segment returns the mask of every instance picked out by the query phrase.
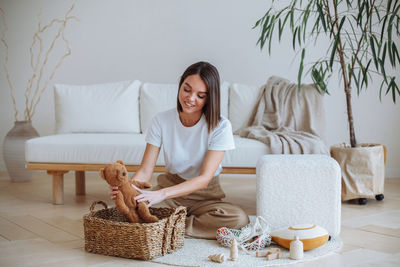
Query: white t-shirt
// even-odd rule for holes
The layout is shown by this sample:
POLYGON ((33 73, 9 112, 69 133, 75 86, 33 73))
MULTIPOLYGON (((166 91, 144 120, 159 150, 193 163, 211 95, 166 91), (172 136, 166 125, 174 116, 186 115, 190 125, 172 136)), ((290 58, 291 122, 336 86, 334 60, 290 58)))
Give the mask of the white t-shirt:
MULTIPOLYGON (((163 148, 166 168, 170 173, 178 175, 187 180, 199 175, 204 158, 208 150, 231 150, 235 148, 231 125, 230 121, 222 116, 216 128, 209 133, 206 120, 204 114, 196 125, 189 127, 183 126, 179 118, 179 114, 176 108, 159 113, 153 118, 149 127, 145 138, 146 142, 152 145, 163 148)), ((222 169, 221 163, 214 176, 218 176, 222 169)))

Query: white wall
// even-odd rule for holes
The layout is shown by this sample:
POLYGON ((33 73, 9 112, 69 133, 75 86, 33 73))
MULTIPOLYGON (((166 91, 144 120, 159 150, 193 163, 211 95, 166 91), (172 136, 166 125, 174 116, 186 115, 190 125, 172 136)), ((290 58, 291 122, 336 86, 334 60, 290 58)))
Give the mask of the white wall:
MULTIPOLYGON (((270 75, 279 75, 296 82, 297 77, 298 59, 292 51, 290 33, 287 34, 282 43, 274 45, 272 57, 257 47, 258 30, 251 29, 257 19, 263 15, 270 2, 258 0, 247 1, 217 0, 190 1, 178 0, 119 0, 115 1, 97 0, 85 0, 76 2, 73 14, 79 18, 80 22, 71 21, 66 30, 65 35, 72 47, 72 55, 65 60, 43 96, 33 119, 33 125, 41 135, 53 134, 54 120, 52 83, 89 84, 134 79, 151 82, 170 83, 177 82, 182 71, 190 64, 200 60, 210 61, 218 68, 223 81, 244 83, 254 85, 262 85, 270 75)), ((32 73, 29 62, 29 50, 33 34, 37 26, 37 15, 42 8, 43 24, 57 17, 62 17, 74 1, 28 0, 1 0, 0 5, 6 13, 9 30, 6 37, 9 45, 9 69, 13 81, 20 114, 24 113, 24 91, 28 80, 32 73)), ((377 85, 371 87, 358 98, 353 97, 356 134, 359 142, 373 142, 386 144, 388 148, 387 177, 400 177, 400 104, 393 105, 389 96, 379 103, 377 85)), ((337 78, 333 77, 330 83, 331 96, 325 98, 327 114, 327 141, 329 145, 348 141, 344 95, 337 78)), ((0 137, 1 141, 14 123, 13 111, 8 84, 1 67, 0 84, 0 137)), ((61 43, 57 43, 56 56, 49 61, 54 62, 63 52, 61 43)), ((0 58, 2 65, 4 61, 4 47, 1 45, 0 58)), ((0 170, 5 170, 4 163, 0 154, 0 170)), ((323 50, 317 48, 313 52, 315 56, 323 50)), ((312 82, 308 77, 304 82, 312 82)), ((48 42, 51 36, 44 37, 48 42)))

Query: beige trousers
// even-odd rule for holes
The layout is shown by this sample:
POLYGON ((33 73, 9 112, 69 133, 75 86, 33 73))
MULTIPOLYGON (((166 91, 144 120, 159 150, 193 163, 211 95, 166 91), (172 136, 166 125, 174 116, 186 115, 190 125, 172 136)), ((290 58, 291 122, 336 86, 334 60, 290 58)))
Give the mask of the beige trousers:
MULTIPOLYGON (((221 227, 225 227, 239 229, 249 223, 249 219, 246 213, 239 207, 231 203, 226 202, 221 199, 225 197, 225 195, 219 183, 219 177, 217 176, 212 179, 207 188, 200 190, 186 196, 172 199, 168 199, 158 205, 159 206, 165 206, 173 208, 180 206, 184 206, 187 208, 186 229, 186 235, 192 237, 208 239, 216 239, 216 230, 221 227)), ((151 190, 157 190, 184 182, 185 180, 177 175, 168 173, 157 176, 158 185, 151 190)))

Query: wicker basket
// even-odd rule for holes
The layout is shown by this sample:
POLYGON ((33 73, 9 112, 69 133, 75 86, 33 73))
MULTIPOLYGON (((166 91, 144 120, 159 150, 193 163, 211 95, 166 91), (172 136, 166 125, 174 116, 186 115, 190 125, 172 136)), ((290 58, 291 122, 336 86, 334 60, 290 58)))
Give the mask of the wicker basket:
POLYGON ((124 215, 120 214, 116 208, 107 208, 107 204, 101 201, 92 202, 90 209, 90 213, 83 217, 84 224, 85 244, 85 250, 92 253, 129 258, 148 260, 171 253, 184 245, 186 207, 170 208, 149 208, 151 213, 161 219, 157 222, 153 223, 130 223, 125 219, 124 215), (105 208, 101 210, 94 211, 96 204, 102 204, 105 208))

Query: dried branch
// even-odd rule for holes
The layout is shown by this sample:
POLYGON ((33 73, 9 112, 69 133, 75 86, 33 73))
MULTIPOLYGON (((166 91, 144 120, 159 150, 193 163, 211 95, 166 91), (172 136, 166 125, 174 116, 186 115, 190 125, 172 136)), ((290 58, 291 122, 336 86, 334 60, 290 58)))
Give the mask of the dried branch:
POLYGON ((34 108, 40 100, 40 98, 43 93, 47 88, 47 84, 53 77, 55 72, 61 64, 65 57, 71 54, 71 51, 68 42, 66 42, 68 51, 65 55, 63 55, 58 63, 55 68, 52 74, 50 79, 46 82, 44 87, 40 91, 40 95, 39 93, 40 83, 43 76, 44 70, 48 60, 48 58, 54 47, 56 40, 62 35, 65 42, 64 32, 67 22, 71 19, 76 19, 78 18, 69 15, 75 6, 73 4, 66 14, 64 20, 55 19, 51 21, 48 25, 44 27, 38 32, 43 33, 47 28, 51 27, 55 22, 62 22, 62 24, 58 31, 57 35, 54 38, 47 52, 46 52, 44 60, 41 66, 39 76, 37 79, 36 87, 30 103, 29 107, 27 111, 29 121, 32 117, 34 108))
POLYGON ((41 90, 38 98, 37 99, 35 103, 33 98, 31 104, 31 107, 34 102, 33 109, 31 109, 31 116, 32 118, 35 113, 36 107, 37 105, 40 101, 42 95, 45 91, 47 88, 48 84, 53 78, 56 72, 61 65, 64 60, 67 56, 71 55, 71 49, 69 41, 65 38, 64 31, 67 23, 69 19, 78 19, 75 17, 71 17, 67 16, 72 10, 73 6, 71 8, 67 14, 64 21, 62 26, 60 29, 61 34, 63 41, 64 41, 67 48, 67 52, 61 57, 47 80, 41 90))
MULTIPOLYGON (((79 19, 74 16, 69 16, 75 6, 73 4, 62 19, 53 19, 46 25, 42 27, 41 22, 42 24, 41 11, 38 16, 38 26, 36 31, 33 36, 33 40, 29 50, 30 52, 30 63, 33 72, 31 77, 28 80, 25 92, 25 103, 24 120, 31 120, 35 112, 37 106, 40 101, 42 95, 46 90, 48 85, 63 62, 65 58, 71 54, 71 48, 69 43, 64 34, 65 29, 68 21, 72 19, 79 21, 79 19), (61 56, 47 80, 45 81, 44 86, 41 87, 41 83, 49 57, 54 48, 56 42, 61 36, 66 46, 68 52, 61 56), (42 35, 53 26, 57 24, 60 25, 56 35, 53 39, 48 49, 45 54, 42 62, 42 56, 44 52, 42 35), (34 48, 38 41, 39 43, 39 50, 37 55, 35 57, 34 48), (32 90, 36 78, 36 82, 35 91, 32 90)), ((4 68, 5 68, 10 88, 11 96, 14 105, 15 115, 14 115, 16 122, 18 119, 18 112, 14 95, 14 91, 7 66, 8 62, 8 46, 5 38, 5 34, 8 28, 5 19, 4 11, 0 8, 2 14, 4 29, 1 40, 6 48, 6 55, 4 68)))
POLYGON ((15 98, 14 93, 14 88, 9 74, 8 65, 8 46, 7 42, 5 38, 5 35, 8 30, 8 28, 5 17, 5 12, 0 7, 0 12, 2 15, 2 20, 4 27, 4 29, 2 33, 1 40, 5 47, 5 58, 4 67, 6 74, 7 79, 10 87, 10 94, 12 99, 14 111, 14 117, 17 122, 18 114, 18 110, 17 110, 15 98))
POLYGON ((39 66, 41 56, 43 49, 43 42, 41 37, 40 39, 39 33, 41 30, 41 11, 38 16, 38 29, 35 33, 33 37, 33 41, 30 50, 31 65, 33 72, 32 77, 28 80, 28 84, 25 93, 25 111, 24 115, 27 120, 29 117, 29 99, 32 89, 33 82, 37 75, 37 71, 39 66), (35 66, 33 66, 33 60, 34 56, 33 49, 37 39, 38 39, 40 43, 40 47, 35 66))

